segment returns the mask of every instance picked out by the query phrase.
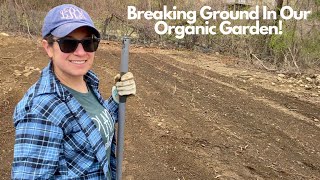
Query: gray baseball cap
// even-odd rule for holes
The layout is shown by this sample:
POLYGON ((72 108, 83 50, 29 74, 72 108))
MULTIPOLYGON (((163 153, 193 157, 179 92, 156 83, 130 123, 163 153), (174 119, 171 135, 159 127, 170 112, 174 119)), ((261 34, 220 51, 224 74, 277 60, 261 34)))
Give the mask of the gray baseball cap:
POLYGON ((53 35, 60 38, 60 37, 64 37, 76 29, 80 27, 86 26, 89 27, 96 36, 96 37, 100 38, 100 34, 98 30, 95 28, 92 20, 86 11, 74 5, 70 4, 62 4, 64 5, 57 6, 50 10, 46 16, 44 20, 43 26, 42 29, 42 36, 43 38, 47 35, 51 33, 53 35))

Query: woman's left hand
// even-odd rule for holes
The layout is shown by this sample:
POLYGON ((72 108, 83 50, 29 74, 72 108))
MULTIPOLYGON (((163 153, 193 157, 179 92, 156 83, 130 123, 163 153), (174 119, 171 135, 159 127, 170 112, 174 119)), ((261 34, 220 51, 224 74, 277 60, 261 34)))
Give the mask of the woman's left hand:
POLYGON ((119 75, 121 74, 117 74, 114 79, 115 81, 115 86, 117 91, 120 96, 126 96, 135 95, 136 93, 136 86, 133 74, 130 72, 128 72, 121 76, 119 75))

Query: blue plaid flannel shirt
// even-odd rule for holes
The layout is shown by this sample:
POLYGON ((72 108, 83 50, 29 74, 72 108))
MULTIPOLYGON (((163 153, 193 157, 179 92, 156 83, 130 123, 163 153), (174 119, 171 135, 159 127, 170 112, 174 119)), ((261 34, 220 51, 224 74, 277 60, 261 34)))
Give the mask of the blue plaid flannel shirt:
MULTIPOLYGON (((40 78, 27 92, 22 99, 17 105, 14 112, 14 122, 16 133, 15 137, 14 154, 12 169, 12 179, 106 179, 106 174, 109 168, 111 169, 112 180, 116 177, 115 141, 114 135, 111 150, 110 167, 106 155, 106 149, 99 131, 92 120, 74 97, 66 89, 55 76, 52 70, 52 61, 43 71, 40 78)), ((106 102, 102 97, 98 89, 98 77, 90 70, 85 76, 85 80, 89 86, 91 86, 100 103, 109 111, 115 124, 117 122, 118 114, 118 105, 111 96, 106 102)))

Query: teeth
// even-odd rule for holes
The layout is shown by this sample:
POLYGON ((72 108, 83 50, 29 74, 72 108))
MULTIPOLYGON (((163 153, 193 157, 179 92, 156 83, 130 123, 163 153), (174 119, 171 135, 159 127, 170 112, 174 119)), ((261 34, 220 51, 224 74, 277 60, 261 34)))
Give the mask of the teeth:
POLYGON ((72 60, 69 62, 76 64, 82 64, 86 62, 85 60, 72 60))

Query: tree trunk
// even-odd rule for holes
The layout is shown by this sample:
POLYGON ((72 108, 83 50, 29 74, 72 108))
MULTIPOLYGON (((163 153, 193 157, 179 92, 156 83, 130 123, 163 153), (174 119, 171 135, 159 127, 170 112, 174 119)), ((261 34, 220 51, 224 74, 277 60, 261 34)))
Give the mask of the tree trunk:
POLYGON ((110 23, 114 15, 112 13, 111 17, 105 19, 104 24, 102 31, 102 39, 105 39, 107 35, 106 32, 107 27, 110 23))
POLYGON ((280 13, 280 11, 283 6, 283 0, 279 0, 275 1, 277 2, 276 10, 277 16, 278 18, 276 19, 279 19, 280 13))

